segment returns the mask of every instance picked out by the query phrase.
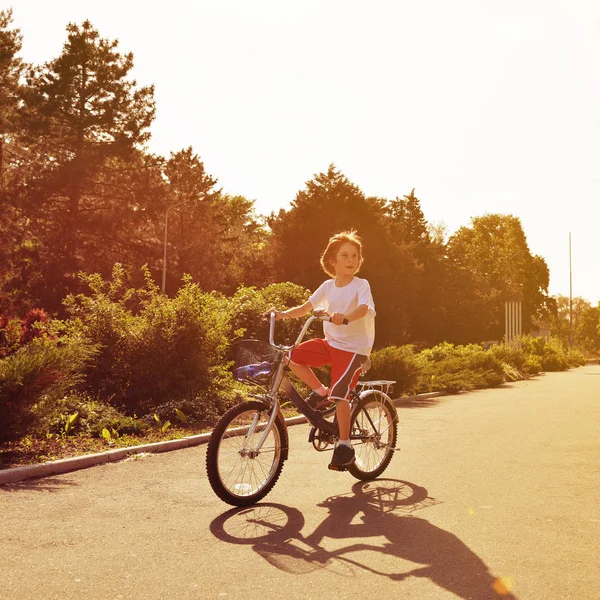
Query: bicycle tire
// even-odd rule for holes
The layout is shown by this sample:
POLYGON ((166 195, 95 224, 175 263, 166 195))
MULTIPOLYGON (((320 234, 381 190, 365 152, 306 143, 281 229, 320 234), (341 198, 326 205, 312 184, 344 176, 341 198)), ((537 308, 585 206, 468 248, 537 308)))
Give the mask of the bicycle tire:
POLYGON ((277 415, 274 424, 261 450, 256 456, 252 455, 252 442, 258 442, 267 423, 271 409, 264 401, 247 401, 234 406, 225 413, 213 431, 207 447, 206 468, 210 485, 217 496, 226 503, 237 507, 250 506, 266 496, 278 480, 285 460, 287 456, 288 440, 287 428, 281 414, 277 415), (248 429, 256 418, 256 427, 248 439, 248 429))
POLYGON ((397 440, 398 420, 397 412, 390 399, 380 391, 374 390, 361 398, 352 411, 350 428, 351 436, 361 435, 367 439, 361 440, 354 439, 353 444, 356 455, 355 461, 347 470, 357 479, 365 481, 374 479, 383 473, 392 459, 397 440), (367 418, 367 411, 371 419, 367 418))

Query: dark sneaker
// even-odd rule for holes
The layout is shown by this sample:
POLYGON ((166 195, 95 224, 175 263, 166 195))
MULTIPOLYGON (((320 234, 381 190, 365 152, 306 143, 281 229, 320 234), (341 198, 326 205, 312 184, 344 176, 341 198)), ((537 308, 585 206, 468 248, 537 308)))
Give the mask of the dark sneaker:
POLYGON ((331 399, 327 396, 323 396, 319 395, 316 391, 313 391, 305 400, 308 405, 315 411, 321 411, 327 408, 331 407, 332 403, 331 399))
POLYGON ((355 453, 354 448, 344 445, 340 445, 338 444, 334 450, 332 459, 328 468, 332 470, 343 471, 355 461, 355 453))

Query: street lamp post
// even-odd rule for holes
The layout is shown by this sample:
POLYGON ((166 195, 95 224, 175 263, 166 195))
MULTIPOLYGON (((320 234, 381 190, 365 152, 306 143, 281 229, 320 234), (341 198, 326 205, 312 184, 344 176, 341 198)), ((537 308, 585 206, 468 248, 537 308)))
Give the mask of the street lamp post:
MULTIPOLYGON (((162 294, 165 295, 166 283, 166 276, 167 254, 167 245, 168 225, 168 221, 169 211, 184 204, 191 202, 192 200, 196 200, 198 198, 190 198, 190 199, 177 203, 168 207, 165 214, 165 222, 164 241, 163 258, 162 281, 162 294)), ((204 197, 204 194, 201 195, 204 197)))

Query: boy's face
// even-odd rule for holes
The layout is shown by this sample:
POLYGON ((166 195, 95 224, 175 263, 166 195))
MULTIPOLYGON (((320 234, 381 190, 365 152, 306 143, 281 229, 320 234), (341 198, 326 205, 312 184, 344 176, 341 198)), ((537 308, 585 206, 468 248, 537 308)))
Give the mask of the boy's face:
POLYGON ((358 268, 360 263, 359 250, 356 245, 346 241, 339 249, 336 255, 335 261, 333 264, 335 271, 337 277, 344 275, 353 275, 358 268))

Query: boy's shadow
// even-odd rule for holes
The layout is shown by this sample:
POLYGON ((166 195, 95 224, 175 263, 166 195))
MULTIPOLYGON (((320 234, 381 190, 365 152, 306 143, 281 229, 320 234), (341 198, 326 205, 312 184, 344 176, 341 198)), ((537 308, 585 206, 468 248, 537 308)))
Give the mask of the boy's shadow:
POLYGON ((302 534, 304 519, 297 509, 275 504, 259 504, 247 509, 228 511, 213 521, 210 529, 217 538, 236 543, 252 544, 254 550, 276 568, 292 573, 301 574, 324 568, 342 575, 352 575, 357 568, 397 581, 412 577, 424 577, 461 598, 473 600, 517 599, 507 588, 508 582, 492 575, 483 561, 454 535, 412 514, 417 510, 440 502, 428 497, 426 489, 404 481, 384 479, 366 483, 357 482, 350 493, 329 498, 319 505, 328 508, 329 514, 307 537, 302 534), (379 536, 385 538, 384 543, 353 543, 330 552, 321 546, 323 539, 373 538, 379 536), (384 572, 374 567, 378 562, 363 558, 374 551, 403 561, 397 572, 384 572), (415 569, 407 568, 406 560, 418 565, 415 569), (359 560, 355 553, 363 553, 359 560))

